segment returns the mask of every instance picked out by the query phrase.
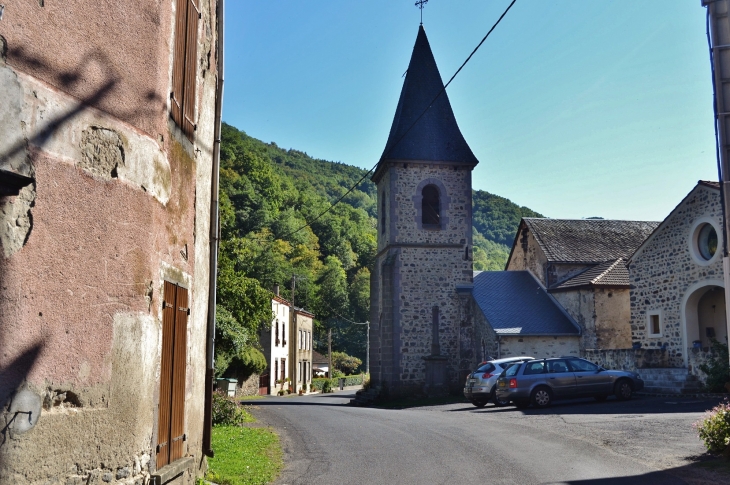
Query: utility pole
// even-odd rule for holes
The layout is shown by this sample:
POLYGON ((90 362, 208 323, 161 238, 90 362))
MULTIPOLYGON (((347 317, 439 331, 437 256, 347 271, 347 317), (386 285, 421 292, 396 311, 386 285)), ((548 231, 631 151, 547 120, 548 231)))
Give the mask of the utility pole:
POLYGON ((370 372, 369 364, 370 350, 370 323, 371 322, 367 321, 363 323, 354 323, 357 325, 367 325, 366 329, 367 333, 366 356, 366 372, 369 376, 370 372))
MULTIPOLYGON (((730 195, 730 133, 726 130, 730 129, 730 96, 725 95, 730 92, 730 0, 701 0, 701 5, 707 8, 711 61, 712 65, 714 100, 716 144, 723 215, 723 266, 725 301, 730 303, 730 259, 728 249, 728 243, 730 239, 730 224, 728 218, 730 211, 729 201, 730 195)), ((726 305, 726 323, 730 335, 730 305, 726 305)))
POLYGON ((329 364, 328 371, 328 378, 332 378, 333 372, 332 374, 333 369, 332 364, 332 332, 331 327, 328 331, 328 357, 329 361, 328 366, 329 364))

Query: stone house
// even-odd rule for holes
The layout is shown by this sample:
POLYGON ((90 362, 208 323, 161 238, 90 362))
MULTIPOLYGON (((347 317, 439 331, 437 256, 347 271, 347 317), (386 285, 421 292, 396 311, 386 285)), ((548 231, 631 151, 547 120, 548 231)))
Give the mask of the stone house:
POLYGON ((581 328, 531 272, 524 271, 492 271, 475 272, 473 289, 475 340, 480 342, 477 361, 518 356, 532 356, 538 358, 556 357, 570 355, 580 355, 581 328))
POLYGON ((307 391, 312 379, 312 341, 313 323, 314 315, 306 310, 297 307, 294 312, 293 325, 291 334, 294 339, 290 348, 292 385, 294 392, 301 390, 307 391))
POLYGON ((261 375, 260 393, 275 395, 281 389, 286 389, 284 381, 291 376, 288 364, 290 350, 290 323, 291 319, 290 312, 291 303, 275 294, 271 299, 272 318, 271 325, 262 327, 259 340, 268 364, 267 368, 261 375), (266 392, 262 391, 265 386, 266 392))
POLYGON ((0 440, 0 484, 163 483, 192 484, 206 469, 205 455, 210 453, 207 392, 212 389, 211 355, 207 350, 211 309, 209 305, 211 253, 211 218, 216 217, 215 140, 220 98, 219 65, 223 41, 216 13, 220 2, 119 0, 112 2, 81 0, 70 2, 6 2, 0 9, 0 363, 0 418, 4 423, 0 440))
POLYGON ((728 339, 727 314, 724 291, 722 252, 723 242, 722 207, 719 183, 700 181, 696 185, 627 261, 631 285, 630 296, 631 333, 633 341, 646 349, 661 350, 664 355, 663 361, 666 367, 685 368, 690 376, 704 377, 698 366, 708 358, 712 337, 727 345, 728 339))
POLYGON ((464 374, 471 370, 475 362, 475 351, 467 302, 472 280, 472 196, 471 173, 478 162, 459 129, 423 27, 420 26, 415 43, 388 140, 372 180, 377 186, 379 212, 377 250, 371 281, 370 353, 371 383, 387 395, 436 394, 460 389, 464 374))
POLYGON ((506 271, 529 271, 581 328, 580 350, 631 348, 629 281, 625 262, 660 223, 656 222, 592 219, 570 220, 558 219, 522 218, 506 266, 506 271))

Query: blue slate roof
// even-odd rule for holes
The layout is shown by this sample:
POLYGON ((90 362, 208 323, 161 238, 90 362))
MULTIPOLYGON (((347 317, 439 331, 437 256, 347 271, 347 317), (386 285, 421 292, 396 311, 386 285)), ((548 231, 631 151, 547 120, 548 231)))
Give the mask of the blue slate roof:
POLYGON ((473 297, 489 324, 498 335, 580 335, 580 329, 574 321, 528 271, 485 271, 475 273, 473 285, 473 297))
POLYGON ((381 159, 451 162, 466 163, 476 165, 478 161, 465 140, 458 126, 447 95, 424 29, 420 26, 387 143, 381 159))

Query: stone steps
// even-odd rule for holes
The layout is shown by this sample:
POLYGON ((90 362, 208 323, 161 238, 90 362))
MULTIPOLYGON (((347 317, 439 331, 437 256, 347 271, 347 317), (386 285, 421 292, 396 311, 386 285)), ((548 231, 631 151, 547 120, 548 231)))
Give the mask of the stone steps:
POLYGON ((693 394, 702 390, 703 386, 696 376, 689 375, 687 369, 679 368, 652 368, 650 369, 636 369, 643 379, 645 386, 641 393, 652 394, 693 394))
POLYGON ((354 406, 365 407, 369 406, 375 403, 380 393, 380 387, 376 387, 366 390, 362 389, 357 391, 355 399, 351 399, 349 404, 354 406))

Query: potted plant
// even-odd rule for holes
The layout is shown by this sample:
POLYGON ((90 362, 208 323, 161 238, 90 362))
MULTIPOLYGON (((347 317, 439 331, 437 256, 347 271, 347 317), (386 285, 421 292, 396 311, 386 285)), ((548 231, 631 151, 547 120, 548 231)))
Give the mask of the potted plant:
POLYGON ((301 396, 304 394, 304 388, 300 388, 298 392, 298 395, 301 396))

